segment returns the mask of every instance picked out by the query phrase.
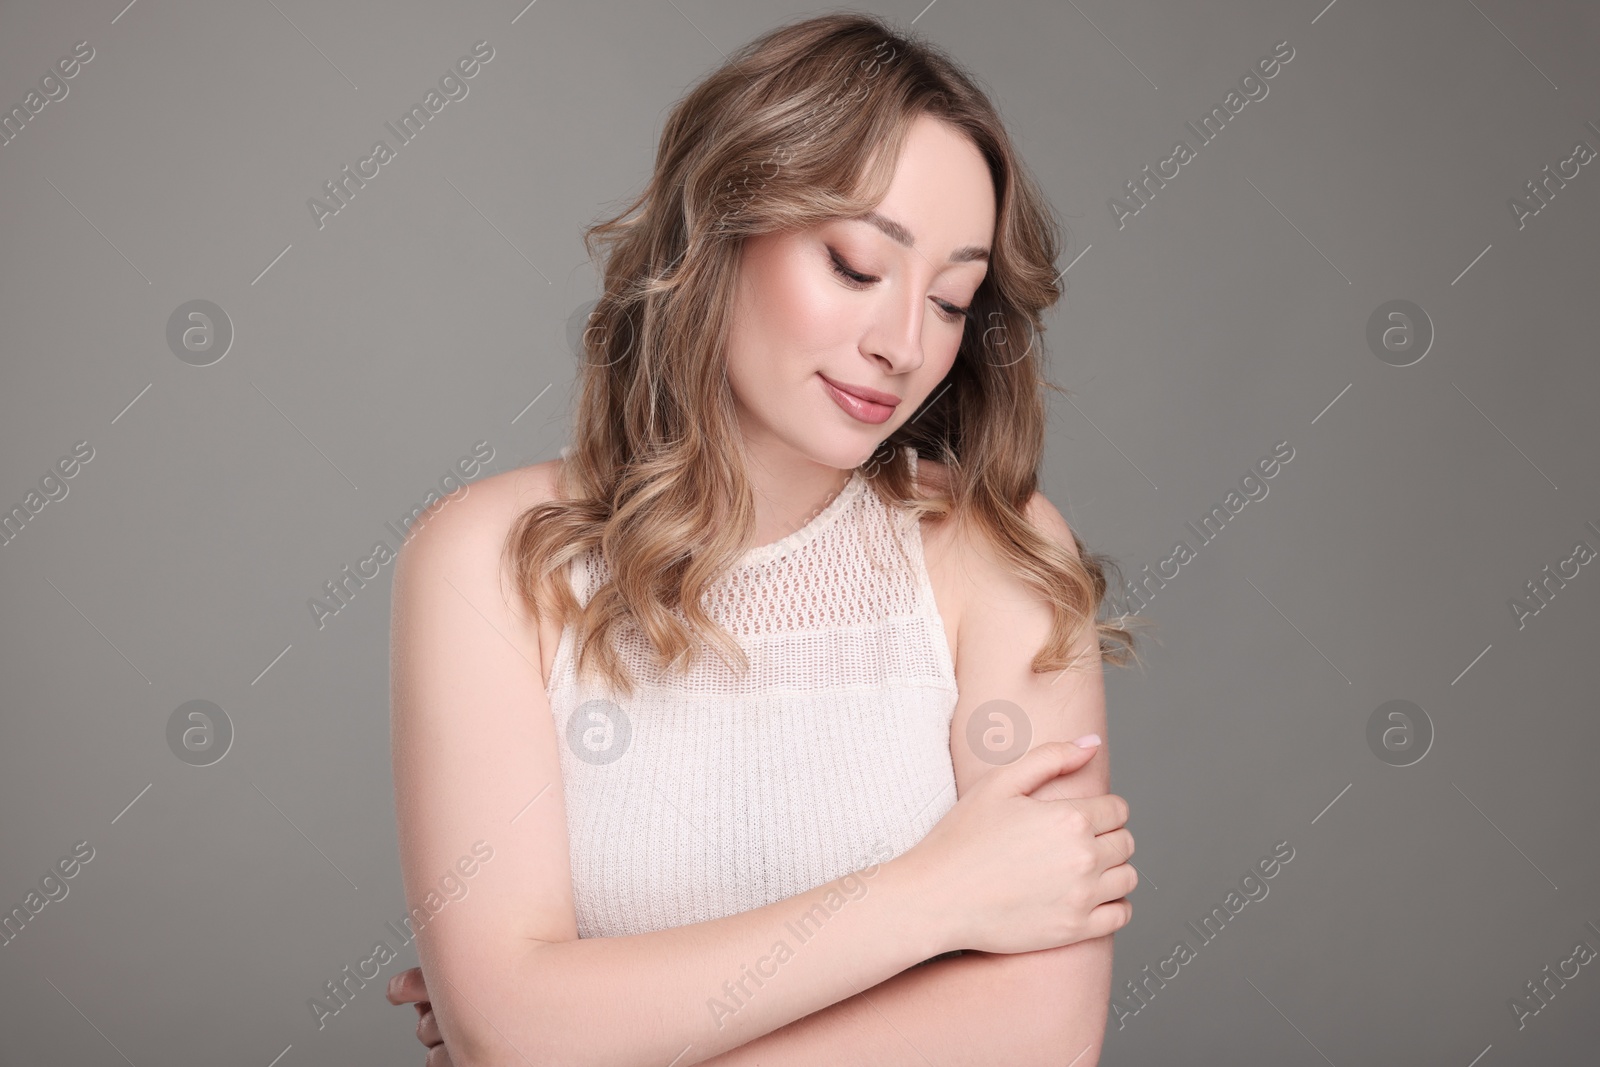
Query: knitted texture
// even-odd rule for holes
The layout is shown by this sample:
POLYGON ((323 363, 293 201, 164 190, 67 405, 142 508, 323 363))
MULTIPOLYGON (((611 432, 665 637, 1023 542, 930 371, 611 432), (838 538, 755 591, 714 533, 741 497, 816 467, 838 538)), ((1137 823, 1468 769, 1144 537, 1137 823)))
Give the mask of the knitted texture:
MULTIPOLYGON (((547 688, 558 734, 579 937, 627 935, 720 918, 784 899, 902 853, 922 838, 957 800, 949 740, 957 689, 945 631, 932 593, 918 524, 886 507, 858 470, 839 494, 807 524, 777 542, 751 550, 703 596, 702 605, 735 639, 751 661, 748 675, 724 661, 708 643, 688 672, 660 670, 647 641, 632 624, 621 627, 613 643, 636 683, 631 697, 577 676, 573 629, 563 629, 547 688)), ((592 548, 572 570, 573 591, 582 603, 609 577, 604 559, 592 548)))

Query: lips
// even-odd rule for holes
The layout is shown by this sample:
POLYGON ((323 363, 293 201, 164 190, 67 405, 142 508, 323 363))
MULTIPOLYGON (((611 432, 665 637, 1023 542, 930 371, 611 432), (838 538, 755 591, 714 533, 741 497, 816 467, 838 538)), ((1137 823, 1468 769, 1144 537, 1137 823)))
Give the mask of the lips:
POLYGON ((890 419, 900 399, 887 393, 858 386, 844 386, 819 373, 825 390, 838 406, 853 418, 869 424, 880 424, 890 419))
POLYGON ((882 405, 892 408, 898 405, 900 398, 892 394, 883 392, 866 387, 844 384, 829 378, 825 375, 820 375, 828 383, 840 391, 872 404, 882 405))

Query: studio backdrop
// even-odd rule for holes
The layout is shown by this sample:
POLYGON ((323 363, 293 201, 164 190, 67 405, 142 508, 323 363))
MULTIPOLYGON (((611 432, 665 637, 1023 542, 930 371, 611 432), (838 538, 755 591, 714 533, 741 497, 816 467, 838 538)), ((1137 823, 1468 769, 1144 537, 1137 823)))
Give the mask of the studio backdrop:
MULTIPOLYGON (((1103 1063, 1511 1065, 1592 1063, 1600 1030, 1596 657, 1600 626, 1600 300, 1600 10, 1590 3, 1497 0, 911 3, 870 9, 942 46, 983 81, 1064 226, 1063 296, 1045 335, 1054 395, 1042 487, 1086 545, 1121 564, 1110 607, 1148 620, 1145 666, 1106 670, 1113 790, 1129 800, 1140 875, 1133 922, 1118 933, 1103 1063)), ((70 2, 0 4, 0 543, 0 912, 0 1064, 326 1065, 422 1062, 411 1009, 386 1003, 383 983, 418 960, 405 923, 389 761, 388 630, 393 559, 419 509, 488 475, 554 458, 566 444, 579 338, 599 292, 580 230, 641 191, 669 105, 734 50, 776 24, 826 9, 715 3, 70 2)))

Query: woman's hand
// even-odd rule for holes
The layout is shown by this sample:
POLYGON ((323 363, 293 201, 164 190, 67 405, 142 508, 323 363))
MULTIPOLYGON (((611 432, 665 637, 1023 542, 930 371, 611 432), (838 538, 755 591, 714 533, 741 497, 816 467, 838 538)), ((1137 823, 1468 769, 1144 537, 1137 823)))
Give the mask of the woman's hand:
POLYGON ((426 985, 420 967, 413 967, 394 976, 387 986, 386 997, 390 1003, 397 1005, 414 1002, 419 1018, 416 1030, 416 1036, 428 1050, 424 1067, 453 1067, 453 1063, 445 1046, 427 995, 426 985))
POLYGON ((1013 763, 988 770, 903 858, 925 865, 935 909, 945 924, 943 948, 999 953, 1019 953, 1058 947, 1110 934, 1130 922, 1132 907, 1124 898, 1137 884, 1137 873, 1125 861, 1134 851, 1133 837, 1123 826, 1129 813, 1126 801, 1115 794, 1055 800, 1046 784, 1085 765, 1098 749, 1081 749, 1071 741, 1041 743, 1013 763))
MULTIPOLYGON (((1049 783, 1084 766, 1097 752, 1097 745, 1084 749, 1068 741, 1044 742, 1010 765, 997 767, 983 775, 901 860, 924 865, 939 914, 948 923, 940 953, 960 949, 996 953, 1019 953, 1059 947, 1113 933, 1131 921, 1132 905, 1123 898, 1137 886, 1138 875, 1126 860, 1134 851, 1134 838, 1125 828, 1128 803, 1117 794, 1053 799, 1049 783)), ((415 1034, 428 1050, 425 1067, 453 1067, 431 1006, 421 968, 415 966, 392 977, 385 995, 391 1004, 415 1003, 419 1018, 415 1034)))

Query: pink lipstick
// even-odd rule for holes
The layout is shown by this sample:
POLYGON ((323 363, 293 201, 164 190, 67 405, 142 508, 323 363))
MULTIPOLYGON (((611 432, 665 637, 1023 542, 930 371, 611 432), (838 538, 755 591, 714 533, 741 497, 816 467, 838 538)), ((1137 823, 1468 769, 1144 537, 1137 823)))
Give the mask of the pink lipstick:
POLYGON ((899 398, 887 393, 863 387, 838 383, 819 373, 826 391, 845 412, 860 421, 871 424, 881 424, 890 418, 899 402, 899 398))

